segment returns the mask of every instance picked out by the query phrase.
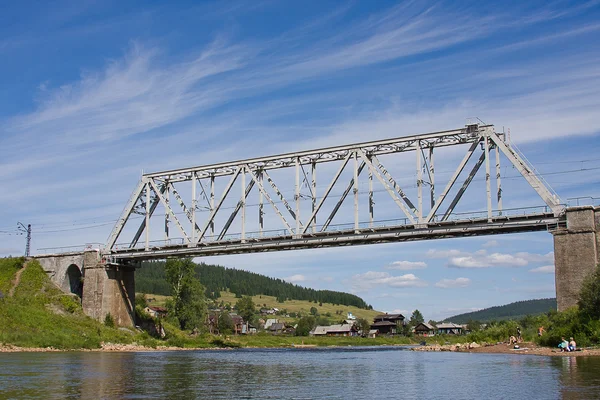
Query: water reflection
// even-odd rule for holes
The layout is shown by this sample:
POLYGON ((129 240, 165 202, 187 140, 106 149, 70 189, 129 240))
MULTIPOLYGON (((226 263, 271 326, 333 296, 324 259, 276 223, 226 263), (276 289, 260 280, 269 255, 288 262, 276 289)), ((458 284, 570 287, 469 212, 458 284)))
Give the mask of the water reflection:
POLYGON ((600 360, 596 357, 558 357, 553 359, 554 363, 560 370, 559 378, 561 382, 561 389, 562 399, 568 400, 591 399, 600 398, 600 375, 599 366, 600 360))
POLYGON ((517 355, 437 353, 418 353, 391 348, 347 349, 313 349, 157 352, 149 353, 41 353, 3 354, 0 358, 0 398, 97 399, 127 398, 214 399, 250 398, 271 399, 309 399, 318 397, 332 399, 396 397, 415 398, 441 398, 450 393, 456 398, 592 399, 600 395, 600 358, 553 358, 517 355))

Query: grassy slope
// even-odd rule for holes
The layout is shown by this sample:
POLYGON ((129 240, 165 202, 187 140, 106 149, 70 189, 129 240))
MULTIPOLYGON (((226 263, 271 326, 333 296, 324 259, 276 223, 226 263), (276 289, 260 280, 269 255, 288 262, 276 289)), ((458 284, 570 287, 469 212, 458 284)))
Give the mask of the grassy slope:
POLYGON ((23 259, 6 258, 0 260, 0 289, 5 296, 0 301, 0 343, 11 344, 26 347, 51 347, 67 349, 78 348, 100 348, 100 342, 129 343, 136 339, 143 340, 140 334, 132 335, 117 329, 106 327, 98 322, 84 315, 79 302, 70 295, 66 295, 53 285, 37 261, 30 261, 21 276, 21 281, 12 298, 7 296, 15 275, 23 263, 23 259))
MULTIPOLYGON (((274 296, 257 295, 252 297, 257 309, 262 307, 284 309, 289 313, 301 313, 308 316, 311 307, 316 307, 320 315, 330 313, 333 320, 336 321, 346 318, 347 312, 350 312, 358 318, 364 318, 371 322, 376 315, 381 314, 379 311, 361 309, 353 306, 335 305, 329 303, 325 303, 321 306, 317 303, 301 300, 288 300, 282 303, 278 302, 274 296), (336 314, 336 311, 342 311, 342 314, 336 314)), ((225 304, 230 303, 231 307, 239 300, 233 293, 223 291, 217 302, 223 301, 225 304)), ((159 295, 148 294, 147 297, 156 300, 149 302, 153 305, 164 306, 168 297, 159 295)), ((288 318, 280 316, 274 316, 271 318, 277 318, 284 321, 293 321, 297 318, 288 318)))

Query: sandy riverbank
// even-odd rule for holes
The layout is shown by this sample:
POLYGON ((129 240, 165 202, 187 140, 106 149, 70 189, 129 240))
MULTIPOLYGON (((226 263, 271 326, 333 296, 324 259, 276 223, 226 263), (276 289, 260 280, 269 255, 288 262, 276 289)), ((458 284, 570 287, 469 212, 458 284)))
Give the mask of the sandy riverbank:
MULTIPOLYGON (((537 346, 535 343, 521 343, 518 349, 514 349, 514 346, 504 343, 500 343, 491 345, 481 345, 474 343, 464 343, 464 344, 415 346, 411 348, 412 351, 435 352, 452 352, 475 353, 500 354, 524 354, 546 356, 573 357, 586 356, 600 356, 600 349, 584 349, 573 352, 561 352, 557 349, 537 346)), ((145 352, 168 351, 186 351, 209 350, 234 350, 231 348, 219 348, 215 347, 207 348, 185 348, 169 346, 160 346, 155 348, 143 346, 135 344, 123 344, 103 343, 101 348, 97 349, 58 349, 50 347, 42 348, 31 348, 0 344, 0 353, 21 352, 67 352, 74 351, 97 352, 145 352)), ((301 347, 301 345, 294 346, 286 346, 283 348, 297 347, 301 347)), ((250 348, 261 348, 253 346, 250 348)), ((349 346, 338 346, 346 348, 349 346)), ((339 347, 337 346, 326 346, 329 347, 339 347)))
POLYGON ((502 343, 481 345, 474 343, 470 343, 446 345, 430 345, 414 347, 410 350, 417 351, 424 351, 428 352, 445 351, 475 353, 500 354, 523 354, 547 356, 572 357, 585 356, 600 356, 600 349, 584 349, 573 352, 562 352, 557 349, 539 346, 534 343, 529 342, 519 343, 519 348, 515 350, 514 345, 510 345, 506 343, 502 343))

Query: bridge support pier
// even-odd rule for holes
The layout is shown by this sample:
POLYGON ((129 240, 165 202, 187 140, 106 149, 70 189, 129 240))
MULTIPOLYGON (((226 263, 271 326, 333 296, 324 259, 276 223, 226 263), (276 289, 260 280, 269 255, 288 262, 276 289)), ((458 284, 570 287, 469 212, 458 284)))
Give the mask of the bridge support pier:
POLYGON ((97 251, 84 252, 84 280, 82 302, 83 311, 86 315, 103 322, 106 316, 110 313, 117 326, 135 326, 135 267, 128 265, 108 265, 101 262, 97 251))
POLYGON ((563 311, 576 305, 584 279, 593 272, 600 260, 600 208, 595 208, 591 206, 567 208, 566 212, 567 226, 554 232, 555 282, 558 311, 563 311))

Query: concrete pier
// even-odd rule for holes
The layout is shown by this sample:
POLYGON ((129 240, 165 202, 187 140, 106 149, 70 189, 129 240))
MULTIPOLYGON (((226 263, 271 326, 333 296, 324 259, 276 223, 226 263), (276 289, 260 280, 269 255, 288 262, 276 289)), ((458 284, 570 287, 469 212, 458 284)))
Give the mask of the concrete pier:
POLYGON ((580 289, 585 278, 594 271, 600 260, 599 252, 600 248, 600 208, 595 208, 591 206, 567 208, 566 213, 566 227, 553 232, 554 238, 555 271, 556 294, 558 311, 562 311, 577 305, 580 289))
POLYGON ((66 292, 74 293, 81 296, 83 312, 87 315, 99 321, 103 322, 107 314, 111 315, 118 326, 135 326, 135 267, 128 265, 109 265, 103 261, 98 251, 93 250, 77 254, 59 255, 36 257, 53 282, 66 292))

